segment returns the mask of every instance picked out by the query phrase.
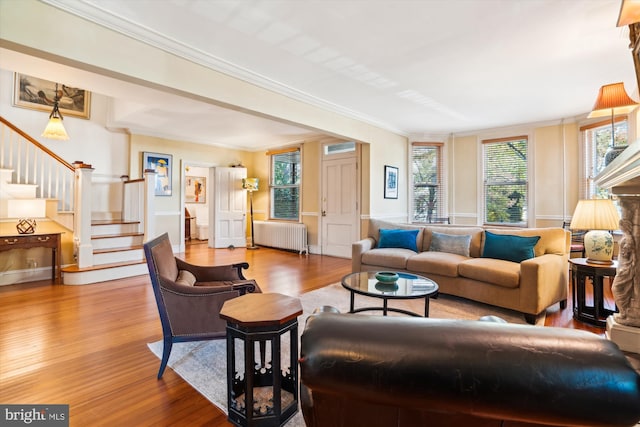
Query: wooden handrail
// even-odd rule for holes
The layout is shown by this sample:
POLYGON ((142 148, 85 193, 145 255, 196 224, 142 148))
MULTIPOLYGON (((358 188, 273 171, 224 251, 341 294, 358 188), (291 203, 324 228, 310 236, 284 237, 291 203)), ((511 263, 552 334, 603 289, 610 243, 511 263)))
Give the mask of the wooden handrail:
POLYGON ((72 165, 64 160, 34 139, 7 120, 4 117, 0 116, 0 121, 24 138, 33 144, 70 170, 73 171, 76 169, 72 165))

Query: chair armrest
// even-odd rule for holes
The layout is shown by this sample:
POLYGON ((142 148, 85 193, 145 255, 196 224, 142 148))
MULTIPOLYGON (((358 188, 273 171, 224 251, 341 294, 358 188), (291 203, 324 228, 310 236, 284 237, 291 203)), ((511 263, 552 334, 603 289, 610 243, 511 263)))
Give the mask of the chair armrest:
POLYGON ((376 243, 374 239, 369 237, 353 243, 352 244, 352 272, 361 272, 361 258, 364 253, 374 248, 376 243))
POLYGON ((246 269, 250 266, 247 262, 227 265, 213 266, 203 266, 191 264, 178 258, 175 257, 178 270, 186 270, 195 275, 197 282, 227 281, 242 280, 246 280, 242 272, 242 269, 246 269))
POLYGON ((546 254, 541 256, 535 257, 521 262, 520 269, 520 304, 523 312, 537 315, 551 305, 557 302, 567 299, 568 267, 567 255, 551 254, 546 254))
POLYGON ((230 283, 221 283, 214 286, 191 286, 179 284, 174 281, 162 276, 159 279, 162 290, 174 293, 177 295, 186 296, 198 296, 218 294, 222 292, 228 292, 233 290, 233 285, 230 283))
POLYGON ((235 281, 232 285, 232 289, 238 291, 241 296, 247 293, 262 293, 260 288, 255 280, 251 279, 252 280, 247 280, 235 281))

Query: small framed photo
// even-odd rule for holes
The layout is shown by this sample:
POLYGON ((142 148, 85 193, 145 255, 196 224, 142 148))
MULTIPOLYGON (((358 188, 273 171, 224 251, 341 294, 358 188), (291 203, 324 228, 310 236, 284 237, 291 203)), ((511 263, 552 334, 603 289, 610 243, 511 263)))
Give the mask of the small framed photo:
POLYGON ((147 152, 143 152, 143 159, 142 170, 153 170, 156 172, 155 193, 156 196, 172 196, 172 155, 147 152))
POLYGON ((186 176, 185 203, 206 203, 206 178, 197 176, 186 176))
POLYGON ((398 199, 398 168, 396 167, 385 165, 384 168, 384 199, 398 199))
POLYGON ((63 117, 70 116, 86 119, 90 118, 90 92, 86 90, 71 87, 59 82, 57 84, 57 95, 56 92, 56 82, 42 79, 18 73, 14 73, 13 106, 41 111, 51 113, 55 99, 58 98, 58 106, 63 117))

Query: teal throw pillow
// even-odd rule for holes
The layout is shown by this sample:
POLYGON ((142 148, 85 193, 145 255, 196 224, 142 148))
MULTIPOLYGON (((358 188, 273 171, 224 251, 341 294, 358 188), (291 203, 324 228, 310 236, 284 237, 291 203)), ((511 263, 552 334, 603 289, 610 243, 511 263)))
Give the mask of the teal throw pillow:
POLYGON ((454 235, 435 232, 432 232, 432 236, 429 251, 433 251, 444 252, 466 256, 469 257, 469 248, 471 239, 471 235, 454 235))
POLYGON ((378 247, 381 248, 402 248, 409 249, 415 252, 418 252, 416 240, 418 234, 420 230, 417 229, 413 230, 391 229, 379 229, 379 235, 380 239, 378 247))
POLYGON ((492 258, 516 262, 518 263, 535 256, 534 248, 541 236, 533 236, 529 237, 510 235, 495 234, 485 230, 485 242, 482 256, 488 258, 492 258))

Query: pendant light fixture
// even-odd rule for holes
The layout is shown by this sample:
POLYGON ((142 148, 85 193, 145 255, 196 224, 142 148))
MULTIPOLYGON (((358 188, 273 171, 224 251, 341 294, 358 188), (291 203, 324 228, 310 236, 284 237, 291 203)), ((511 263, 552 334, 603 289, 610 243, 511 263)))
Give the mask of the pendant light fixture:
POLYGON ((59 100, 58 83, 56 83, 54 100, 53 109, 49 117, 49 121, 44 131, 41 136, 46 138, 60 140, 68 140, 69 137, 62 123, 63 117, 59 110, 59 100))

